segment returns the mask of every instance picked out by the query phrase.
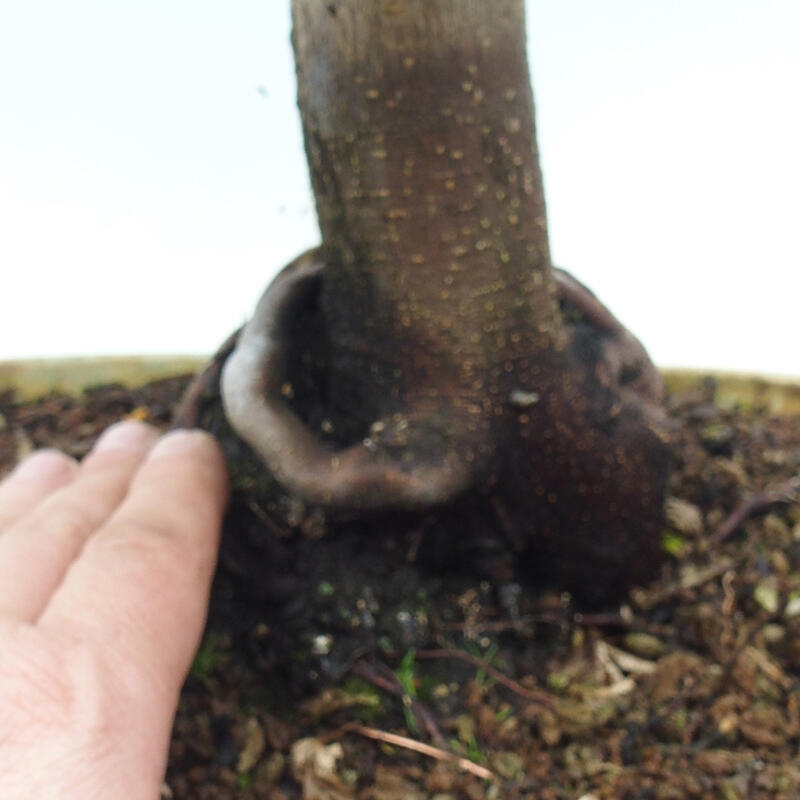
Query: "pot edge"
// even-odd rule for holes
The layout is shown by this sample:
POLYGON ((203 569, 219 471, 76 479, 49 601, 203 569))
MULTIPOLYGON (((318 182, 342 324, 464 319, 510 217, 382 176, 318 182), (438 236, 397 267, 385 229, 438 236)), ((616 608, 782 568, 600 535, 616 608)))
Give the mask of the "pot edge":
MULTIPOLYGON (((117 383, 127 386, 133 386, 157 379, 196 373, 207 363, 208 358, 201 355, 170 355, 100 356, 0 360, 0 392, 13 390, 18 399, 27 400, 55 392, 77 395, 91 386, 107 383, 117 383)), ((669 393, 700 389, 713 392, 714 401, 722 407, 764 408, 772 413, 800 414, 800 378, 763 375, 752 373, 704 369, 670 368, 661 369, 669 393)))

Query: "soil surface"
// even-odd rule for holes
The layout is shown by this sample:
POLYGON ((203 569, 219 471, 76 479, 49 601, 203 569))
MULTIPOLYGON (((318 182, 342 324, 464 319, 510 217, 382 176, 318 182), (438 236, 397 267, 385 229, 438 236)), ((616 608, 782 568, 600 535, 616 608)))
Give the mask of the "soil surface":
MULTIPOLYGON (((333 537, 304 513, 296 531, 283 528, 244 490, 233 497, 206 636, 184 689, 175 727, 164 798, 228 798, 408 800, 472 798, 535 798, 539 800, 664 800, 672 798, 798 798, 800 788, 800 417, 767 415, 757 408, 722 410, 715 404, 713 383, 668 399, 676 430, 676 455, 663 535, 664 563, 659 580, 632 591, 622 606, 581 610, 566 593, 462 574, 457 565, 419 566, 416 556, 436 520, 409 532, 352 530, 333 537)), ((166 428, 189 378, 175 378, 136 388, 97 386, 78 399, 53 395, 34 402, 16 402, 13 393, 0 394, 0 475, 33 448, 52 445, 81 458, 108 423, 132 416, 166 428)))

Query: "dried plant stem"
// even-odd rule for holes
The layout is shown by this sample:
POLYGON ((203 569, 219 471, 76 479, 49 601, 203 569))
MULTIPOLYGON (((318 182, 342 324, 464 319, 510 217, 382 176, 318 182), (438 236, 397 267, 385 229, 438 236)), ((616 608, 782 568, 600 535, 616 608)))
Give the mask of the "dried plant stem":
POLYGON ((407 737, 364 726, 355 722, 345 724, 339 731, 343 733, 348 732, 357 734, 381 742, 413 751, 437 760, 453 762, 460 769, 484 780, 492 780, 496 777, 491 771, 465 758, 443 749, 429 745, 407 737))

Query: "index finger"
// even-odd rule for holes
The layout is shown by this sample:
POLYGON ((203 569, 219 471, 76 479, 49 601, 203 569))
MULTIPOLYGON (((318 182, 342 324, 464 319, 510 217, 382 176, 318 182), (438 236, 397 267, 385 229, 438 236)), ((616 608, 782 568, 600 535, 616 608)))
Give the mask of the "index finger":
POLYGON ((163 683, 159 688, 177 694, 198 644, 206 616, 209 591, 216 560, 222 516, 228 492, 227 477, 221 450, 210 435, 197 431, 173 431, 158 442, 143 463, 119 509, 89 541, 37 622, 57 635, 103 646, 107 655, 123 672, 133 668, 138 677, 163 683))

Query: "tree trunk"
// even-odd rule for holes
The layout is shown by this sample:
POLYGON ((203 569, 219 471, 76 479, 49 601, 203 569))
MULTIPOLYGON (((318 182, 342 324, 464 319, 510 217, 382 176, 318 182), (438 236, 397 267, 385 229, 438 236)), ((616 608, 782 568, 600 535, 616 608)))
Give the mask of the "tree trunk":
POLYGON ((370 407, 375 415, 386 413, 385 398, 392 396, 401 410, 415 405, 421 394, 436 399, 445 394, 449 415, 481 404, 487 420, 501 412, 512 389, 537 390, 536 363, 563 343, 548 250, 542 182, 536 150, 531 91, 524 46, 523 3, 510 0, 489 3, 458 0, 403 2, 317 2, 300 0, 294 3, 294 34, 301 114, 327 265, 321 302, 335 359, 337 405, 348 416, 354 407, 370 407))
POLYGON ((597 573, 598 595, 613 582, 615 590, 652 572, 658 560, 658 531, 668 464, 658 376, 640 345, 579 282, 551 267, 525 45, 523 0, 333 0, 293 0, 293 14, 300 111, 324 245, 290 265, 268 289, 223 370, 222 395, 232 427, 258 453, 282 486, 306 503, 329 510, 451 508, 456 517, 467 491, 486 497, 513 552, 534 572, 540 564, 572 584, 585 583, 587 565, 597 573))

